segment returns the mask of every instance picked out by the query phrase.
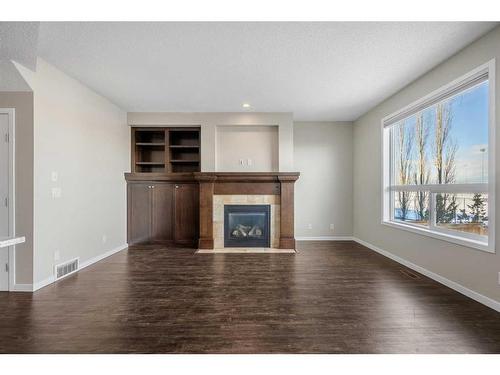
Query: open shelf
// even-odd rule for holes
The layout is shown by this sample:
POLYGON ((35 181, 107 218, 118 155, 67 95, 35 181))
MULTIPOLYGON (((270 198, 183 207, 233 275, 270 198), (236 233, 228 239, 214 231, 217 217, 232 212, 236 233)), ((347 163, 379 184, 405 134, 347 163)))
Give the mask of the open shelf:
POLYGON ((200 171, 200 127, 132 127, 132 171, 143 173, 164 173, 195 172, 200 171))
POLYGON ((136 142, 136 146, 142 146, 159 147, 164 147, 165 145, 165 143, 157 143, 149 142, 151 143, 145 142, 136 142))

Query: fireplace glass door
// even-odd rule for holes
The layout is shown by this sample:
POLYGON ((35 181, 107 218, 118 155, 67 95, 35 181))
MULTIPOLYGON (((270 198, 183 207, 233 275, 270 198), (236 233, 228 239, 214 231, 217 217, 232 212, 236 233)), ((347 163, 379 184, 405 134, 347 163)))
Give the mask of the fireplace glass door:
POLYGON ((270 205, 224 205, 224 247, 270 247, 270 205))

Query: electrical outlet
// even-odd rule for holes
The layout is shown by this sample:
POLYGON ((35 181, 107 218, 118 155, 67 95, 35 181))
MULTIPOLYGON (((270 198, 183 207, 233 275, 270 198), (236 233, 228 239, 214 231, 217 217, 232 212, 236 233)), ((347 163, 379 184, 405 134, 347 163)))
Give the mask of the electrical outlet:
POLYGON ((334 224, 330 224, 330 230, 333 231, 334 231, 334 224))
POLYGON ((54 260, 56 261, 60 260, 60 251, 55 251, 54 254, 54 260))
POLYGON ((250 159, 247 159, 247 165, 250 166, 251 166, 253 162, 252 159, 248 158, 250 159))
POLYGON ((62 189, 58 187, 54 187, 53 189, 52 187, 52 198, 54 199, 61 198, 62 193, 62 189))
POLYGON ((102 235, 102 242, 104 245, 107 241, 107 236, 106 235, 102 235))
POLYGON ((312 229, 313 228, 312 224, 308 224, 308 229, 312 229))

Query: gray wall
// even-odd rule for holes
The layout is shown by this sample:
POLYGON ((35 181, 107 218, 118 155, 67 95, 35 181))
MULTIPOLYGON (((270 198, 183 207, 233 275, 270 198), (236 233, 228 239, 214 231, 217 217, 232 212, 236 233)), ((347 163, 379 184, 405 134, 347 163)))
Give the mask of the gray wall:
POLYGON ((217 129, 217 138, 216 142, 217 148, 217 171, 228 172, 249 172, 253 171, 258 172, 271 172, 279 170, 279 135, 277 126, 219 126, 217 129), (239 163, 243 160, 243 164, 239 163))
POLYGON ((17 65, 21 73, 34 91, 34 198, 34 279, 35 287, 48 281, 54 276, 54 265, 78 257, 84 263, 109 251, 126 245, 126 187, 123 173, 129 169, 130 147, 130 134, 126 122, 126 112, 39 58, 36 73, 17 65), (61 188, 61 197, 54 199, 52 195, 53 188, 61 188), (58 172, 58 181, 52 181, 52 172, 58 172), (61 255, 56 260, 56 251, 61 255))
MULTIPOLYGON (((500 27, 491 32, 466 48, 398 93, 374 108, 355 122, 354 133, 354 236, 415 264, 495 300, 500 302, 500 287, 498 283, 498 272, 500 272, 499 225, 498 219, 495 226, 497 235, 497 253, 493 254, 385 226, 381 224, 381 119, 470 71, 493 58, 500 59, 500 27)), ((496 62, 496 108, 500 108, 500 60, 496 62)), ((499 177, 500 153, 496 154, 496 175, 499 177)), ((496 131, 497 150, 500 143, 500 132, 496 131)), ((497 177, 495 194, 499 195, 500 185, 497 177)), ((497 213, 500 199, 495 206, 497 213)), ((497 112, 496 123, 500 116, 497 112)))
POLYGON ((294 122, 294 151, 295 169, 302 174, 296 184, 295 206, 296 204, 295 223, 296 237, 313 237, 352 236, 353 230, 352 226, 353 150, 353 125, 349 122, 294 122), (334 230, 330 230, 330 224, 334 224, 334 230), (309 224, 313 226, 309 230, 309 224))

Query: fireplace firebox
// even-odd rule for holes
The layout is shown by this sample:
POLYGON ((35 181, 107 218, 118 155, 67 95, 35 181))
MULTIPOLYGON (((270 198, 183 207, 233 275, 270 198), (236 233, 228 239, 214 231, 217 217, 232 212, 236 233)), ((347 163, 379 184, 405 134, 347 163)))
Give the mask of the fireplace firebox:
POLYGON ((224 205, 224 247, 270 247, 270 205, 224 205))

